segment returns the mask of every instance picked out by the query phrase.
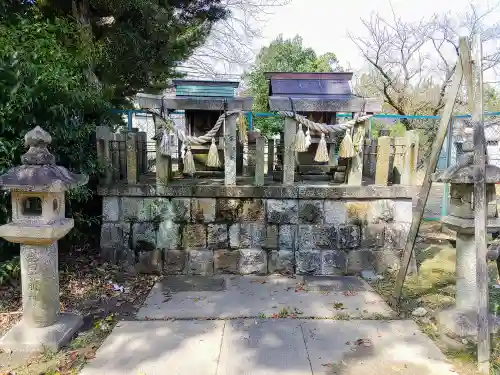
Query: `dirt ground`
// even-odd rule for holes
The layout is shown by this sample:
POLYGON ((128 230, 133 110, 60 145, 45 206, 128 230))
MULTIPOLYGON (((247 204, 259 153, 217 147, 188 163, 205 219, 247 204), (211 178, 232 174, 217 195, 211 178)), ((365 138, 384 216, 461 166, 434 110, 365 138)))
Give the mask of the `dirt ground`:
MULTIPOLYGON (((14 353, 0 352, 0 375, 65 375, 78 373, 87 359, 93 358, 95 351, 119 320, 130 319, 142 304, 157 277, 148 275, 137 275, 134 271, 102 262, 97 251, 88 247, 81 247, 60 256, 61 311, 70 311, 80 313, 84 318, 84 324, 80 332, 68 346, 57 353, 45 352, 29 356, 14 353)), ((0 287, 0 336, 21 318, 21 291, 19 281, 9 285, 0 287)))

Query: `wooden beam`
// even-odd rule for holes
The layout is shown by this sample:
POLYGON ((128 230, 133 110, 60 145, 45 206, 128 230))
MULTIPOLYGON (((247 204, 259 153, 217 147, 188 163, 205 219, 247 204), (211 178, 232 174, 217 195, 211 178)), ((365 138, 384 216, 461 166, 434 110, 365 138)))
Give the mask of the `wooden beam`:
POLYGON ((477 302, 478 335, 477 339, 478 345, 478 369, 481 374, 490 374, 490 368, 489 360, 490 354, 490 343, 488 311, 488 279, 486 234, 487 212, 486 189, 485 179, 486 171, 486 157, 483 110, 483 84, 482 61, 482 48, 480 34, 476 34, 473 39, 472 52, 473 63, 472 68, 473 95, 468 96, 473 99, 473 105, 472 120, 474 124, 473 140, 474 148, 474 219, 476 252, 476 268, 478 297, 477 302))
MULTIPOLYGON (((447 94, 447 98, 436 136, 433 143, 423 183, 422 184, 414 212, 412 223, 407 239, 400 268, 396 279, 395 286, 390 304, 394 307, 399 305, 402 290, 411 259, 414 245, 423 216, 424 210, 432 183, 431 177, 436 168, 441 150, 445 139, 449 123, 451 119, 456 99, 461 85, 462 77, 462 64, 459 62, 455 71, 451 86, 447 94)), ((466 38, 460 38, 460 44, 466 43, 466 38)))

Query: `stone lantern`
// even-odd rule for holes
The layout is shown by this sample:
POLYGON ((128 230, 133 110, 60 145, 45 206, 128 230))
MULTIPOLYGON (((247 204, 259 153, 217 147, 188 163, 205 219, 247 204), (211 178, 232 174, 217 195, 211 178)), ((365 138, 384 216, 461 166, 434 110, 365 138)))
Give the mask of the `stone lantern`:
MULTIPOLYGON (((452 166, 441 173, 434 174, 434 181, 445 183, 450 183, 450 197, 448 211, 448 215, 441 219, 444 226, 456 232, 456 304, 453 308, 440 312, 437 318, 440 325, 446 333, 456 337, 475 337, 477 333, 477 306, 476 255, 473 196, 474 184, 473 171, 475 166, 470 164, 473 155, 469 153, 461 158, 458 165, 452 166)), ((500 168, 487 163, 486 167, 487 231, 497 231, 500 227, 500 220, 497 214, 495 190, 495 184, 500 182, 500 168)))
POLYGON ((59 312, 59 285, 57 241, 68 233, 74 226, 73 219, 65 218, 65 190, 84 184, 89 180, 87 176, 73 174, 63 167, 55 165, 55 158, 46 147, 53 140, 48 133, 38 126, 25 135, 25 145, 30 149, 21 157, 22 165, 11 169, 0 177, 1 188, 11 190, 12 210, 12 221, 0 227, 0 236, 10 242, 20 244, 23 317, 0 341, 0 348, 25 351, 36 351, 46 348, 57 350, 66 343, 82 324, 82 318, 76 315, 59 312))

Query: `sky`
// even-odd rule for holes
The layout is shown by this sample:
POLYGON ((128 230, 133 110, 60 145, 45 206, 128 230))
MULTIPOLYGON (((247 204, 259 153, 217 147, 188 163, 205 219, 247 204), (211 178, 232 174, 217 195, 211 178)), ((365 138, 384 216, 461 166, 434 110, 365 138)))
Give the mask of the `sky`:
MULTIPOLYGON (((319 54, 327 52, 334 52, 340 61, 341 66, 346 66, 348 62, 354 71, 362 69, 365 65, 362 56, 347 36, 348 32, 359 34, 364 29, 359 18, 369 18, 371 13, 378 13, 385 17, 392 17, 391 5, 398 16, 405 20, 416 21, 424 17, 428 17, 435 13, 458 12, 465 11, 470 0, 391 0, 349 0, 345 1, 331 0, 291 0, 289 4, 281 7, 271 15, 267 17, 268 21, 262 29, 263 38, 255 42, 256 52, 261 46, 269 44, 280 33, 289 38, 299 34, 303 39, 303 44, 314 49, 319 54)), ((485 79, 493 80, 497 78, 492 71, 485 75, 485 79)), ((479 0, 474 2, 479 5, 487 5, 489 0, 479 0)), ((500 20, 500 8, 493 17, 500 20)))

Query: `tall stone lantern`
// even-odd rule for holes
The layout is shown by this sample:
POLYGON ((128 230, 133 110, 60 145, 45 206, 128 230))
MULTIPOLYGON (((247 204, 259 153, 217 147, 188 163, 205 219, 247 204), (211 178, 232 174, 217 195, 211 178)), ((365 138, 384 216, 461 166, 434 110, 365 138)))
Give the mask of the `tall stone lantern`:
POLYGON ((51 136, 38 126, 25 135, 25 145, 30 148, 21 158, 22 165, 13 168, 0 177, 1 188, 11 190, 12 212, 12 221, 0 227, 0 236, 11 242, 20 244, 22 294, 23 314, 21 321, 0 339, 0 348, 5 349, 25 351, 37 351, 44 348, 57 350, 66 343, 82 324, 82 317, 72 314, 60 313, 58 259, 57 241, 68 233, 74 226, 73 218, 65 218, 65 190, 87 183, 89 176, 73 174, 63 167, 55 165, 55 159, 46 146, 52 142, 51 136))
MULTIPOLYGON (((463 338, 467 337, 471 338, 477 336, 477 305, 478 301, 476 275, 476 256, 473 195, 474 185, 472 158, 472 153, 463 155, 458 165, 452 166, 441 173, 435 173, 432 179, 438 182, 450 183, 450 197, 448 211, 448 215, 441 219, 444 226, 456 232, 456 304, 453 308, 440 312, 437 318, 440 326, 444 328, 444 332, 453 336, 463 338)), ((497 213, 495 190, 495 184, 500 182, 500 168, 487 163, 486 168, 487 230, 491 232, 500 229, 500 220, 497 213)))

